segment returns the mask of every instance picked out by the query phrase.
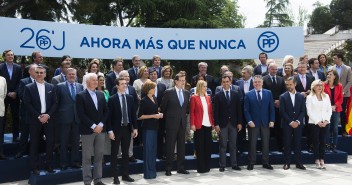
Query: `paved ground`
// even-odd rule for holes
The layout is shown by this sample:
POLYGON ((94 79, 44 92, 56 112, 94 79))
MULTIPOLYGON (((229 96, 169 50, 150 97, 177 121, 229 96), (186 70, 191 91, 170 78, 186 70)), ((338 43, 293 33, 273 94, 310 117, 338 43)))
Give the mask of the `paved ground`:
MULTIPOLYGON (((330 185, 334 184, 341 185, 352 185, 352 156, 349 156, 347 164, 326 164, 326 170, 322 170, 316 169, 314 165, 306 165, 307 169, 305 171, 296 169, 294 165, 292 165, 290 170, 283 170, 281 165, 274 165, 274 170, 272 171, 263 169, 260 165, 255 166, 253 171, 248 171, 242 167, 243 168, 241 172, 233 171, 229 168, 223 173, 219 172, 218 169, 212 169, 208 174, 199 174, 192 170, 190 175, 180 175, 173 171, 173 175, 170 177, 165 176, 163 172, 159 172, 157 178, 153 180, 144 180, 142 174, 135 175, 131 175, 136 181, 133 183, 127 183, 121 182, 121 184, 148 185, 148 184, 159 185, 169 184, 176 185, 233 185, 237 184, 246 185, 306 185, 312 184, 313 185, 319 184, 320 185, 330 185)), ((6 184, 20 185, 27 184, 27 181, 17 181, 19 182, 7 183, 6 184)), ((112 184, 112 178, 104 178, 103 182, 107 184, 112 184)), ((81 182, 77 182, 73 183, 69 183, 69 185, 79 185, 84 184, 81 182)))

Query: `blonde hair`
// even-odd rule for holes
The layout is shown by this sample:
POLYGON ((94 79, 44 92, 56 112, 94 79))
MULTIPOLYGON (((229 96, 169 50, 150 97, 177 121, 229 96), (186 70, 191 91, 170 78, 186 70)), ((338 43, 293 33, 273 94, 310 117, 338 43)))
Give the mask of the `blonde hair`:
MULTIPOLYGON (((200 92, 201 94, 201 89, 207 85, 207 82, 203 80, 199 80, 196 85, 196 90, 195 95, 196 93, 199 97, 201 95, 200 92)), ((204 96, 208 95, 206 93, 205 92, 204 96)))
POLYGON ((322 97, 325 97, 326 95, 324 91, 324 86, 323 82, 319 79, 318 80, 314 80, 311 85, 311 93, 312 97, 314 95, 316 95, 316 93, 314 89, 316 86, 320 84, 322 87, 322 91, 321 93, 322 97))
MULTIPOLYGON (((148 70, 148 67, 147 66, 143 66, 139 68, 138 73, 138 78, 142 78, 143 75, 145 70, 148 70)), ((149 74, 149 73, 148 72, 148 74, 149 74)))

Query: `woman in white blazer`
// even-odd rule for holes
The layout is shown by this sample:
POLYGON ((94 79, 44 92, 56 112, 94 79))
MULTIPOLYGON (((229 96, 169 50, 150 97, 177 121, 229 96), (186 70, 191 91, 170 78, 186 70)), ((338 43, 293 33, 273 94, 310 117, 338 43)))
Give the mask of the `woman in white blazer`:
POLYGON ((4 156, 3 152, 4 134, 4 123, 5 107, 4 100, 6 96, 7 91, 7 87, 6 80, 4 77, 0 76, 0 160, 3 160, 8 159, 4 156))
POLYGON ((330 99, 328 95, 324 93, 324 87, 323 82, 319 80, 315 80, 311 85, 311 94, 307 96, 306 102, 307 112, 309 119, 309 128, 312 135, 313 148, 316 166, 319 169, 325 169, 324 162, 325 147, 326 133, 326 125, 330 123, 330 118, 332 114, 332 111, 330 99))

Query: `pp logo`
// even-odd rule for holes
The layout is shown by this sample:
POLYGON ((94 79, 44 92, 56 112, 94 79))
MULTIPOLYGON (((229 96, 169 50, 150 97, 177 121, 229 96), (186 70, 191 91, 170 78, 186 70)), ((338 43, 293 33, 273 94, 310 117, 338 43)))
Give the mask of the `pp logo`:
POLYGON ((279 39, 277 35, 274 32, 268 31, 264 32, 259 36, 257 43, 259 48, 264 52, 265 52, 269 53, 274 51, 278 48, 279 44, 279 39))

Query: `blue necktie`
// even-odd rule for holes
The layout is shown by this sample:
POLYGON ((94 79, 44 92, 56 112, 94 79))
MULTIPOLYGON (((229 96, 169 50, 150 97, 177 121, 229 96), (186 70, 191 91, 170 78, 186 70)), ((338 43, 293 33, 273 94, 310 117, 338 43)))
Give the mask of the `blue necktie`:
POLYGON ((228 103, 230 103, 229 91, 226 91, 226 98, 228 103))
POLYGON ((71 96, 74 101, 75 99, 75 94, 76 96, 75 88, 73 83, 71 83, 71 96))
POLYGON ((182 90, 179 90, 179 98, 180 106, 182 107, 184 100, 182 92, 182 90))

